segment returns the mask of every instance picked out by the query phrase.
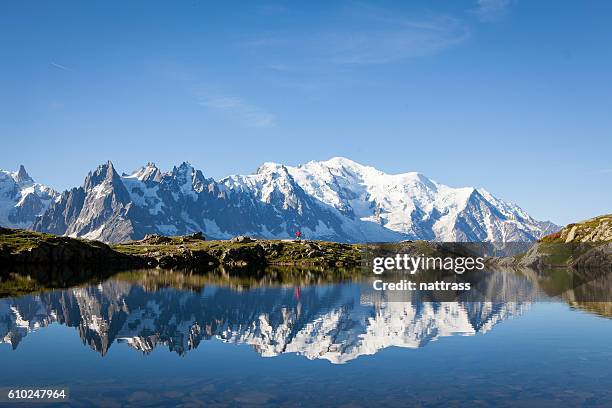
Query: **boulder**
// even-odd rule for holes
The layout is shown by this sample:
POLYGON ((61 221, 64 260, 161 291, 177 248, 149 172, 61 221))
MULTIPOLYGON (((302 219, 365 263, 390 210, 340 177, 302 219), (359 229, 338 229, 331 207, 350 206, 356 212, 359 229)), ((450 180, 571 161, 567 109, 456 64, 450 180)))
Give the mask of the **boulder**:
POLYGON ((172 239, 168 237, 156 234, 148 234, 140 241, 143 243, 154 245, 156 245, 168 243, 172 241, 172 239))
POLYGON ((248 243, 255 242, 256 240, 248 236, 240 235, 241 236, 237 236, 231 239, 230 242, 235 243, 248 243))
POLYGON ((307 258, 314 258, 323 256, 325 253, 322 251, 314 249, 311 249, 307 254, 307 258))
POLYGON ((225 265, 234 266, 258 266, 265 265, 266 261, 266 253, 263 247, 259 245, 235 247, 228 248, 221 257, 221 263, 225 265))
POLYGON ((205 235, 204 237, 203 232, 199 231, 201 232, 196 232, 189 235, 187 237, 192 239, 199 240, 206 240, 205 235))
POLYGON ((179 265, 182 263, 182 259, 179 256, 175 255, 162 255, 158 260, 158 267, 166 269, 170 269, 179 265))

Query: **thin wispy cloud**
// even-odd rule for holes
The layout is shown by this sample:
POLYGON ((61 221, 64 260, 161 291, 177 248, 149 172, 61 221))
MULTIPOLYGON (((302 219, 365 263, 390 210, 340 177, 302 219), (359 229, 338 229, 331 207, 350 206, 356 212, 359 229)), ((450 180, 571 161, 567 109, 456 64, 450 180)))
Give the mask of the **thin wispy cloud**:
POLYGON ((514 2, 513 0, 478 0, 476 7, 472 11, 481 21, 486 22, 493 22, 498 20, 506 15, 509 11, 514 2))
MULTIPOLYGON (((469 37, 470 29, 461 19, 445 15, 437 15, 418 18, 414 17, 397 17, 375 7, 360 6, 352 9, 339 16, 339 24, 330 23, 330 27, 323 27, 317 30, 317 34, 307 34, 297 31, 287 30, 249 39, 243 42, 244 46, 258 54, 282 50, 284 55, 314 67, 333 64, 343 66, 385 64, 397 62, 412 58, 435 54, 443 50, 459 45, 469 37)), ((285 61, 276 61, 269 66, 287 68, 285 61)))
POLYGON ((363 31, 332 35, 329 39, 329 57, 332 62, 339 64, 355 64, 359 65, 392 63, 412 58, 435 54, 445 49, 461 44, 467 37, 469 33, 466 27, 459 20, 449 17, 428 21, 396 21, 396 26, 377 30, 363 31))
POLYGON ((72 72, 72 69, 68 68, 68 67, 54 62, 50 62, 50 65, 58 69, 66 71, 72 72))
POLYGON ((275 116, 261 108, 250 103, 241 97, 229 95, 203 93, 199 95, 200 104, 205 107, 209 108, 224 116, 228 117, 234 121, 241 123, 245 126, 255 128, 270 128, 275 126, 275 116))
POLYGON ((265 109, 249 101, 240 95, 227 93, 221 85, 202 80, 193 69, 189 69, 179 64, 168 62, 159 65, 159 68, 167 78, 181 84, 184 89, 192 98, 195 97, 199 105, 215 113, 219 116, 224 117, 233 122, 246 127, 255 128, 271 128, 276 126, 276 116, 265 109))

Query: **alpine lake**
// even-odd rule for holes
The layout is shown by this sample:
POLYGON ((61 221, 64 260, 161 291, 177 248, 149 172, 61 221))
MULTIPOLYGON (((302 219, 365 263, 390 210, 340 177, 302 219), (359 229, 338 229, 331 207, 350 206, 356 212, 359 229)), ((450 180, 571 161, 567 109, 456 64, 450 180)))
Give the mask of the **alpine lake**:
MULTIPOLYGON (((392 293, 372 290, 374 277, 356 271, 294 270, 277 266, 236 274, 221 269, 206 273, 177 270, 149 269, 93 273, 71 270, 2 272, 0 279, 0 389, 63 389, 67 392, 66 402, 37 400, 35 406, 115 407, 130 406, 234 407, 241 406, 322 407, 373 407, 523 406, 527 407, 612 406, 612 278, 610 272, 581 275, 567 269, 543 271, 519 270, 488 271, 470 277, 472 289, 449 298, 433 293, 392 293), (54 276, 53 280, 41 283, 37 276, 54 276)), ((30 402, 3 399, 1 406, 28 406, 30 402)))

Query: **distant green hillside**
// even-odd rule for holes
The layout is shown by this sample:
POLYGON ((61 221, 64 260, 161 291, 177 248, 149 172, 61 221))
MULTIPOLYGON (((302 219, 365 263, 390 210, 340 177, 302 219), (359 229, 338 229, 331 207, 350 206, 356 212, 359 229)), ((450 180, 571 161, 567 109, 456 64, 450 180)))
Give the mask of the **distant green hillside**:
POLYGON ((501 264, 529 267, 545 268, 550 267, 565 267, 607 269, 612 268, 612 213, 568 225, 556 233, 546 236, 541 239, 525 253, 512 258, 501 259, 501 264))
POLYGON ((538 242, 547 243, 595 243, 612 242, 612 214, 607 214, 580 222, 570 224, 565 227, 556 233, 545 236, 538 242))

